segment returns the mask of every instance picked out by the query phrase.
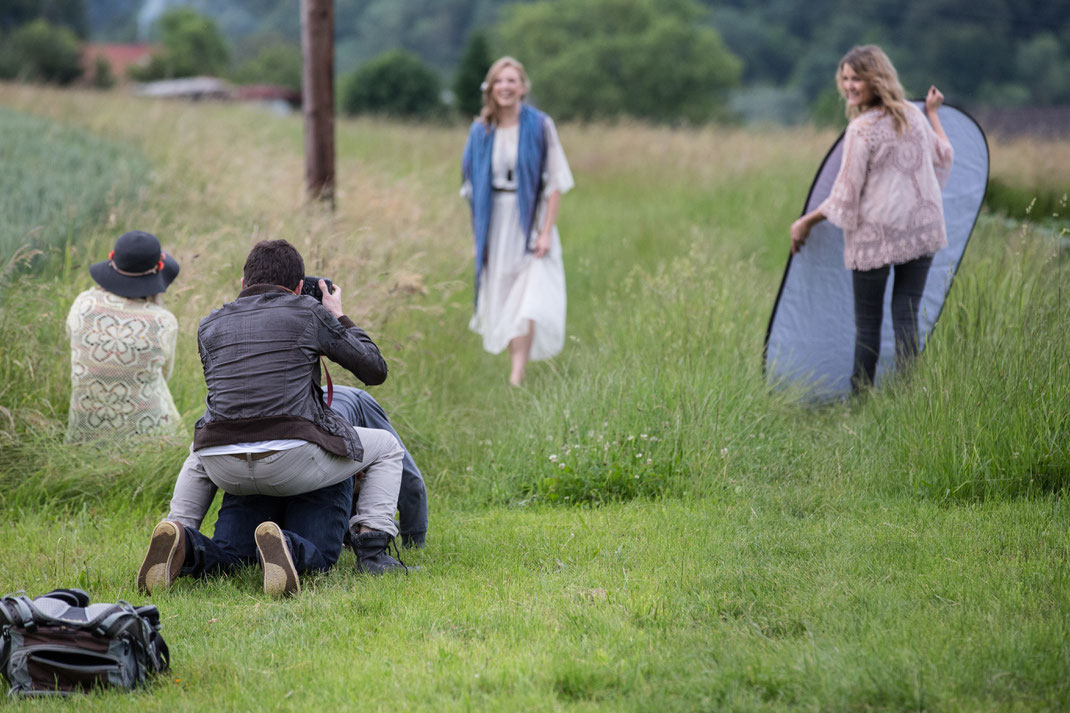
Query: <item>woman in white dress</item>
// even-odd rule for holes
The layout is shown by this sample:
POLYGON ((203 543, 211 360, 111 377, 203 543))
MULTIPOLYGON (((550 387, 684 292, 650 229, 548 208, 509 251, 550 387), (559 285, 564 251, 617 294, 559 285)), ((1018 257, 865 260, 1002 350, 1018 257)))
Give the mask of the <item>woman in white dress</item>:
POLYGON ((502 57, 491 66, 483 86, 483 109, 472 125, 462 160, 463 194, 471 204, 475 244, 476 306, 469 328, 482 335, 484 348, 494 355, 508 348, 511 359, 510 384, 521 384, 528 360, 548 359, 559 353, 564 343, 566 298, 561 242, 555 224, 562 195, 575 185, 552 119, 523 102, 530 86, 522 65, 511 57, 502 57))

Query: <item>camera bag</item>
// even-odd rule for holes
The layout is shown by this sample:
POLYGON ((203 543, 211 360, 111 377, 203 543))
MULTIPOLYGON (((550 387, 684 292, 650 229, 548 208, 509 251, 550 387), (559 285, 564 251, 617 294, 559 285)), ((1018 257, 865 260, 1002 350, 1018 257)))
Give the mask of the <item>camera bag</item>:
POLYGON ((158 610, 152 605, 135 607, 126 602, 90 604, 88 593, 78 589, 58 589, 33 599, 21 594, 8 595, 0 599, 0 672, 10 685, 9 696, 67 695, 99 688, 132 689, 145 683, 149 675, 169 669, 169 649, 159 632, 160 622, 158 610))

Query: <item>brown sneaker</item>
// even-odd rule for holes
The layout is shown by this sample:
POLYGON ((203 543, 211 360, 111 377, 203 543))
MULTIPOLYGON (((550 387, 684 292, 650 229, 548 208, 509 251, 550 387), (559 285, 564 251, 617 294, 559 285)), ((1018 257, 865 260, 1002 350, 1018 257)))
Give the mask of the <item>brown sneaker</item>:
POLYGON ((154 529, 152 533, 149 548, 137 576, 137 586, 140 591, 150 593, 168 588, 177 577, 184 563, 186 555, 186 538, 183 526, 175 521, 162 520, 154 529))
POLYGON ((263 570, 264 580, 264 592, 271 596, 281 596, 300 593, 299 578, 292 557, 281 528, 275 522, 267 521, 257 526, 254 537, 263 570))

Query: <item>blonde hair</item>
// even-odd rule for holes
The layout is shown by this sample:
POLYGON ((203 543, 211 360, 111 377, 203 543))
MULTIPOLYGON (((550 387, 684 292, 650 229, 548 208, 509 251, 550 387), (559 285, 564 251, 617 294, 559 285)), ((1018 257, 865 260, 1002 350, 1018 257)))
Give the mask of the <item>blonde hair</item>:
POLYGON ((493 97, 492 90, 494 81, 502 70, 508 67, 513 67, 519 73, 524 89, 525 95, 530 89, 531 85, 523 66, 519 61, 510 56, 503 56, 494 62, 489 69, 482 85, 482 92, 483 106, 480 113, 480 120, 489 128, 498 123, 499 107, 493 97))
MULTIPOLYGON (((878 105, 882 107, 883 111, 891 116, 897 133, 902 134, 908 126, 907 107, 904 91, 893 64, 881 48, 875 45, 855 46, 842 58, 837 67, 836 84, 840 95, 846 100, 846 93, 843 83, 843 66, 848 66, 863 80, 869 85, 875 97, 873 106, 878 105)), ((853 119, 871 106, 855 107, 847 105, 845 112, 848 119, 853 119)))

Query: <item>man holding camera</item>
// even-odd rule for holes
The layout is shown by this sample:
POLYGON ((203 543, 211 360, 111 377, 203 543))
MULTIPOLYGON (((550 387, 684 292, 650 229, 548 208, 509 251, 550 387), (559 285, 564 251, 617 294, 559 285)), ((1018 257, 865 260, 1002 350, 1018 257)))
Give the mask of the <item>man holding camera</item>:
POLYGON ((258 242, 247 257, 239 296, 201 320, 198 344, 208 390, 206 413, 196 424, 193 450, 211 481, 225 492, 213 539, 174 520, 164 520, 156 527, 138 577, 138 587, 151 592, 169 586, 180 573, 200 576, 261 560, 265 592, 278 595, 300 591, 299 573, 329 569, 339 556, 347 524, 359 570, 375 574, 404 566, 385 552, 398 531, 395 519, 404 451, 390 431, 353 427, 325 404, 320 384, 320 360, 323 355, 352 372, 364 383, 375 385, 386 380, 387 366, 374 342, 342 312, 340 288, 329 291, 321 279, 322 303, 301 293, 305 268, 298 250, 284 240, 258 242), (352 518, 351 513, 354 477, 364 473, 352 518))

